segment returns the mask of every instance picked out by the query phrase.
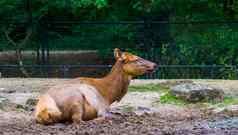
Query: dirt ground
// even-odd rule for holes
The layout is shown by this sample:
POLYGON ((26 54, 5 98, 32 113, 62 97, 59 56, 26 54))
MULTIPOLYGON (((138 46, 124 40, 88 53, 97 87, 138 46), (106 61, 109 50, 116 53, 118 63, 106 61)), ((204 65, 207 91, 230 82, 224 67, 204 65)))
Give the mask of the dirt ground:
POLYGON ((32 134, 30 135, 36 134, 49 135, 56 134, 63 135, 86 134, 90 135, 107 134, 117 135, 122 134, 129 134, 138 135, 142 134, 159 135, 192 135, 190 134, 199 135, 204 134, 221 135, 226 134, 233 135, 237 135, 238 131, 237 126, 233 127, 220 127, 212 126, 212 124, 221 119, 230 120, 225 118, 220 117, 207 119, 201 117, 195 116, 181 118, 175 117, 163 117, 157 113, 151 114, 145 114, 139 116, 133 113, 115 114, 114 113, 115 117, 101 122, 94 121, 90 121, 83 123, 79 125, 69 124, 58 124, 49 126, 45 126, 37 124, 34 121, 31 114, 27 113, 5 112, 1 112, 0 119, 0 134, 7 135, 16 135, 20 134, 25 135, 32 134))
MULTIPOLYGON (((79 125, 70 124, 70 123, 45 126, 35 123, 33 116, 34 107, 30 104, 25 105, 28 99, 34 99, 41 93, 51 86, 66 80, 62 79, 39 79, 35 78, 27 79, 13 78, 4 79, 0 79, 0 101, 2 96, 10 102, 4 105, 4 109, 0 110, 0 135, 45 135, 50 135, 54 134, 63 135, 97 135, 101 134, 124 135, 130 134, 135 135, 145 134, 152 135, 210 135, 238 135, 238 117, 235 117, 223 114, 213 114, 210 110, 197 106, 186 106, 186 107, 171 105, 161 105, 155 106, 151 105, 160 95, 155 92, 145 92, 141 93, 137 92, 129 92, 121 102, 113 105, 111 111, 113 117, 103 121, 95 121, 95 120, 84 122, 79 125)), ((182 80, 185 81, 192 81, 212 85, 224 89, 226 94, 234 95, 238 95, 238 81, 212 80, 182 80)), ((160 83, 166 85, 172 85, 178 81, 172 80, 134 80, 131 85, 139 85, 153 83, 160 83)))

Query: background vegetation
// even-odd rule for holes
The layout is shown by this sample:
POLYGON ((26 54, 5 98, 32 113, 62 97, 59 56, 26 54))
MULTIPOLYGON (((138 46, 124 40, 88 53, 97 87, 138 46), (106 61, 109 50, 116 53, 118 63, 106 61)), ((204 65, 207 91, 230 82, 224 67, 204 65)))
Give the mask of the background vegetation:
POLYGON ((0 40, 0 51, 13 50, 18 50, 21 54, 21 50, 36 50, 43 44, 48 44, 50 50, 80 50, 84 49, 91 50, 98 50, 102 56, 107 56, 114 47, 126 48, 131 51, 153 59, 161 64, 198 65, 237 65, 238 61, 238 22, 236 21, 238 17, 238 1, 234 0, 56 0, 52 1, 48 0, 0 0, 0 11, 1 18, 0 29, 1 33, 0 40), (80 22, 90 21, 90 24, 80 22), (99 23, 103 21, 109 23, 99 23))

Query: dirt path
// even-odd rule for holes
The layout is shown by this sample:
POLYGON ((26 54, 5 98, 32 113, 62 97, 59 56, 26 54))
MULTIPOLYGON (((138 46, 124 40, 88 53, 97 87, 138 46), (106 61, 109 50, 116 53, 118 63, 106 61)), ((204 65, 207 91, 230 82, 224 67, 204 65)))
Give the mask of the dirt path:
MULTIPOLYGON (((0 111, 0 135, 36 135, 41 134, 48 135, 57 134, 61 135, 80 134, 96 135, 101 134, 116 134, 132 134, 137 135, 141 134, 160 135, 198 135, 202 134, 211 135, 238 135, 238 118, 236 117, 224 116, 223 114, 219 115, 213 115, 208 110, 204 110, 196 106, 190 106, 186 107, 171 105, 153 105, 154 101, 158 100, 160 93, 154 92, 129 92, 120 103, 113 104, 111 112, 115 116, 112 118, 101 122, 95 121, 91 121, 85 122, 79 125, 65 124, 59 124, 48 126, 43 126, 35 123, 33 116, 33 110, 24 108, 18 105, 24 104, 30 98, 36 98, 41 93, 51 86, 66 80, 61 79, 23 79, 14 78, 10 79, 0 79, 0 97, 4 97, 11 101, 14 104, 6 105, 10 107, 4 111, 0 111)), ((195 82, 214 85, 214 86, 223 88, 227 94, 237 94, 238 88, 237 81, 203 80, 195 80, 195 82)), ((165 85, 172 85, 179 81, 171 80, 134 80, 131 85, 138 85, 154 83, 159 83, 165 85)), ((190 80, 178 80, 181 81, 192 81, 190 80)))

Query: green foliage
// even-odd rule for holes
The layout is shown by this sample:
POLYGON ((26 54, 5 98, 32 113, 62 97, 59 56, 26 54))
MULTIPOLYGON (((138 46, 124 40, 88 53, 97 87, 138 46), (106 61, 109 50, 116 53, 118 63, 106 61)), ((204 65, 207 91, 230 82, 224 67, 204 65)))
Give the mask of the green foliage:
MULTIPOLYGON (((89 21, 101 20, 108 21, 140 20, 140 18, 148 18, 148 20, 163 20, 173 22, 208 21, 233 20, 238 20, 238 1, 233 1, 233 5, 228 5, 226 11, 224 9, 224 1, 220 0, 154 0, 150 1, 134 0, 116 0, 112 1, 104 0, 57 0, 53 1, 47 0, 30 0, 32 18, 34 23, 38 24, 41 19, 45 17, 52 18, 64 18, 64 21, 78 20, 89 21)), ((238 40, 238 24, 192 24, 173 24, 153 26, 152 28, 154 37, 162 42, 155 43, 155 54, 162 58, 158 60, 163 64, 207 64, 216 64, 227 65, 231 64, 235 65, 238 64, 238 56, 237 54, 238 48, 237 44, 238 40), (176 49, 172 46, 175 45, 176 49)), ((106 57, 111 54, 111 50, 116 47, 125 48, 130 48, 128 50, 141 56, 145 56, 149 53, 136 50, 137 44, 135 41, 139 30, 136 25, 120 25, 90 26, 75 24, 69 24, 55 24, 56 28, 49 31, 49 43, 52 50, 66 50, 97 49, 102 57, 106 57), (57 28, 64 28, 60 32, 57 28)), ((14 32, 20 29, 25 29, 21 25, 26 25, 29 19, 27 13, 30 13, 24 7, 26 1, 22 0, 0 0, 0 12, 1 18, 0 31, 8 30, 16 35, 11 36, 21 41, 23 32, 14 32)), ((8 50, 14 49, 7 42, 3 34, 0 34, 0 50, 8 50)), ((34 49, 39 44, 37 36, 30 44, 22 49, 34 49)), ((236 77, 233 72, 227 74, 232 78, 236 77)))
POLYGON ((221 25, 216 25, 212 24, 214 25, 202 25, 182 26, 174 26, 175 31, 176 30, 173 34, 178 45, 180 47, 181 53, 185 57, 188 64, 195 64, 193 63, 202 64, 215 64, 213 63, 220 64, 229 64, 233 59, 237 64, 238 60, 237 62, 238 57, 236 57, 236 53, 238 49, 238 45, 237 47, 236 43, 238 40, 237 31, 238 25, 227 25, 229 24, 221 25), (177 30, 175 29, 178 28, 177 30))

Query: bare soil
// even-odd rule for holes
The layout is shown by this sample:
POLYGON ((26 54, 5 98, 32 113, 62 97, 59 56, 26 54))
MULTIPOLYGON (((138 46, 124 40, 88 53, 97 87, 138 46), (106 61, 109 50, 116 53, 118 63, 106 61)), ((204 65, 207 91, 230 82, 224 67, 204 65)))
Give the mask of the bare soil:
POLYGON ((0 134, 15 135, 22 134, 26 135, 31 134, 31 135, 36 134, 48 135, 57 134, 71 135, 78 134, 86 134, 90 135, 107 134, 117 135, 122 134, 130 134, 137 135, 141 134, 160 135, 192 135, 190 134, 198 135, 205 134, 224 135, 222 134, 237 135, 238 133, 238 127, 214 127, 208 123, 213 123, 217 121, 220 121, 221 117, 215 118, 206 119, 194 116, 185 118, 169 117, 162 117, 158 113, 150 114, 145 114, 139 116, 133 113, 114 114, 115 117, 101 122, 96 121, 92 121, 84 122, 79 125, 69 124, 71 123, 62 124, 58 124, 47 126, 36 124, 31 114, 26 113, 12 112, 1 112, 0 119, 0 134))
MULTIPOLYGON (((199 106, 185 106, 165 105, 153 106, 153 102, 158 99, 160 95, 158 93, 150 92, 129 92, 121 102, 113 105, 111 111, 114 116, 103 121, 95 121, 95 120, 84 122, 78 125, 70 123, 64 123, 46 126, 42 125, 36 123, 33 117, 34 106, 30 105, 26 105, 27 99, 33 99, 53 85, 66 81, 63 79, 43 79, 33 78, 29 79, 11 78, 6 79, 2 78, 0 81, 0 97, 4 97, 11 102, 4 104, 4 109, 0 111, 0 135, 36 135, 40 134, 49 135, 55 134, 64 135, 74 135, 81 134, 96 135, 103 134, 108 135, 131 134, 138 135, 142 134, 155 135, 199 135, 203 134, 208 135, 238 135, 238 118, 223 114, 214 114, 209 110, 199 106)), ((238 91, 238 81, 205 80, 207 81, 199 80, 191 80, 196 82, 210 84, 224 89, 226 93, 236 95, 238 91)), ((172 85, 180 81, 172 80, 134 80, 131 85, 138 85, 152 83, 160 83, 164 85, 172 85)))

